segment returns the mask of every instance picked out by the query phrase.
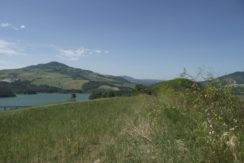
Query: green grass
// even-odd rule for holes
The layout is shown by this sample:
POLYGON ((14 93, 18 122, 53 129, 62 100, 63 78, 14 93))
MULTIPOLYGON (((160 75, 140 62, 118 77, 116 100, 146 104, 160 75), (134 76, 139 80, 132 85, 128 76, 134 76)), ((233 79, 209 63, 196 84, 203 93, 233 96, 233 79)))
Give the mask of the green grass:
MULTIPOLYGON (((168 104, 164 99, 153 96, 140 95, 132 97, 124 97, 105 99, 76 103, 71 103, 34 108, 3 112, 0 113, 0 162, 8 163, 9 162, 109 162, 187 162, 216 162, 216 160, 223 162, 228 162, 223 155, 216 159, 211 146, 208 141, 208 130, 202 113, 193 110, 189 112, 168 104)), ((227 153, 228 158, 232 158, 231 154, 227 153)))
POLYGON ((142 96, 137 98, 116 98, 109 100, 99 100, 90 102, 74 103, 45 107, 5 112, 0 113, 0 159, 4 162, 34 162, 40 160, 44 162, 48 161, 60 161, 64 160, 77 161, 81 160, 86 161, 91 161, 94 159, 98 159, 103 150, 99 149, 118 135, 122 127, 125 115, 130 116, 133 112, 132 108, 142 96))

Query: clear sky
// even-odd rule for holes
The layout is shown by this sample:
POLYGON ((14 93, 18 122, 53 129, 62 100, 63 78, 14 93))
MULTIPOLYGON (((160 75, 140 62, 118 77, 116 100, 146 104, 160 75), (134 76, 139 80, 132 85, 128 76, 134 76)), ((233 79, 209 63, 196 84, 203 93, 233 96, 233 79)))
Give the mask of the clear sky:
POLYGON ((236 71, 244 71, 244 0, 0 0, 0 69, 13 68, 52 61, 58 61, 72 66, 95 71, 103 74, 120 75, 127 75, 138 78, 144 78, 167 79, 172 78, 180 74, 185 67, 190 73, 196 72, 199 67, 205 67, 213 71, 219 75, 236 71))

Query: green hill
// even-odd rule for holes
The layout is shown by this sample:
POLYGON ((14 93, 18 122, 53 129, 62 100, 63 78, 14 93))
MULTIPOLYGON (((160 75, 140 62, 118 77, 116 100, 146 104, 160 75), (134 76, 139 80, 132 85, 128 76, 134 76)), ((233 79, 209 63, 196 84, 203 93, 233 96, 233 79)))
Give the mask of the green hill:
POLYGON ((46 64, 41 64, 27 67, 18 69, 6 70, 0 70, 0 80, 5 82, 12 83, 19 81, 24 82, 28 81, 32 85, 41 86, 45 85, 46 86, 57 88, 64 90, 76 90, 89 91, 93 89, 96 89, 102 86, 115 87, 120 88, 126 87, 133 88, 135 84, 132 84, 126 80, 121 77, 112 76, 108 75, 102 75, 91 71, 74 68, 68 66, 61 63, 55 62, 51 62, 46 64))
POLYGON ((219 77, 219 79, 224 80, 230 80, 234 82, 236 84, 244 84, 244 72, 234 72, 234 73, 226 75, 219 77))
POLYGON ((243 95, 244 93, 244 72, 236 72, 231 74, 230 74, 219 77, 220 80, 230 81, 230 82, 234 83, 235 88, 234 89, 234 90, 236 94, 240 94, 243 95))

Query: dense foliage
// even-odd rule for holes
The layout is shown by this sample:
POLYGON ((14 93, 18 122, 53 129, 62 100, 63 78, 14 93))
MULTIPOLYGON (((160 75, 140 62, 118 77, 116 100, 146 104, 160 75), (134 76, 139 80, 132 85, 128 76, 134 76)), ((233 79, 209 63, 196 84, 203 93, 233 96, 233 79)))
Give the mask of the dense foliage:
POLYGON ((13 92, 17 94, 19 93, 22 94, 27 94, 44 93, 51 93, 58 92, 63 93, 78 92, 82 92, 78 90, 65 90, 58 88, 45 85, 34 85, 29 81, 16 81, 11 83, 4 82, 0 82, 0 86, 4 88, 8 88, 13 92))
POLYGON ((1 84, 0 85, 0 97, 14 97, 15 95, 11 90, 10 88, 1 84))
POLYGON ((122 96, 129 96, 133 94, 133 93, 132 89, 125 88, 120 90, 103 89, 97 89, 92 91, 89 97, 89 99, 105 98, 113 97, 122 96))
POLYGON ((163 89, 159 92, 159 96, 167 100, 168 105, 173 106, 181 112, 186 114, 193 111, 198 112, 203 116, 204 120, 204 124, 208 133, 206 137, 206 142, 211 153, 209 153, 209 161, 216 162, 237 162, 243 159, 244 155, 243 154, 244 147, 243 132, 244 118, 243 109, 239 99, 233 94, 233 84, 228 82, 220 80, 213 79, 209 80, 207 84, 201 85, 194 81, 188 82, 192 85, 185 85, 184 81, 183 84, 178 86, 166 84, 160 84, 163 89))
POLYGON ((124 87, 123 89, 123 87, 118 90, 108 89, 96 89, 92 91, 89 98, 91 99, 104 98, 120 96, 128 96, 142 94, 153 95, 154 93, 154 92, 153 88, 139 84, 140 85, 135 85, 137 86, 133 89, 128 88, 124 87))
POLYGON ((141 84, 137 84, 139 85, 136 85, 134 92, 136 94, 144 94, 151 95, 155 94, 155 92, 152 87, 143 85, 141 84))

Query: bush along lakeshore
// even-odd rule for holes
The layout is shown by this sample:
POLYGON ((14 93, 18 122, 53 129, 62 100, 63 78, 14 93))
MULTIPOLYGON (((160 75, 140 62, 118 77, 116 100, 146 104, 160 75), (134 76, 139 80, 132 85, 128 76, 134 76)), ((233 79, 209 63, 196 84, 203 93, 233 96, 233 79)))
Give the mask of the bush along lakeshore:
POLYGON ((9 87, 4 86, 0 84, 0 97, 15 97, 16 96, 9 87))
POLYGON ((131 96, 141 94, 153 95, 154 93, 154 89, 149 86, 147 86, 139 84, 137 85, 136 85, 134 89, 128 88, 121 88, 117 90, 109 89, 97 89, 92 91, 89 97, 89 99, 106 98, 116 97, 121 96, 131 96))

